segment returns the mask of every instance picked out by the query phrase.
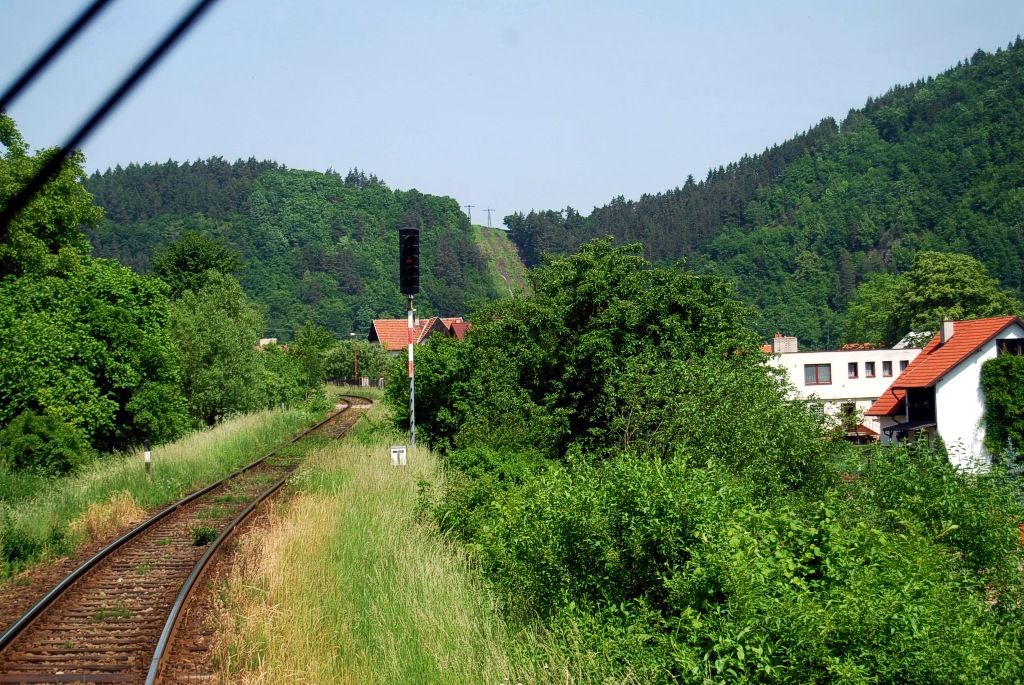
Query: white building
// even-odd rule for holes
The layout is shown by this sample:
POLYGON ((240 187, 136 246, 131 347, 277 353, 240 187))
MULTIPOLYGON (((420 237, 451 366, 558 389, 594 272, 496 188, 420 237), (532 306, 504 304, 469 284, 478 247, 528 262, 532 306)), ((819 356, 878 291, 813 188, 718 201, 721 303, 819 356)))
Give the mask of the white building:
POLYGON ((958 468, 972 470, 985 467, 990 461, 990 456, 985 448, 984 399, 980 378, 982 364, 1002 353, 1024 354, 1024 322, 1016 316, 950 322, 944 322, 942 331, 933 338, 901 376, 895 379, 869 410, 868 414, 880 421, 884 440, 910 439, 938 434, 946 445, 950 460, 958 468))
MULTIPOLYGON (((845 415, 864 414, 922 351, 916 348, 890 349, 851 349, 811 352, 797 352, 795 338, 777 336, 772 344, 770 364, 785 371, 796 397, 807 401, 838 421, 845 415)), ((878 417, 864 415, 860 422, 859 432, 862 437, 875 438, 882 431, 878 417)))

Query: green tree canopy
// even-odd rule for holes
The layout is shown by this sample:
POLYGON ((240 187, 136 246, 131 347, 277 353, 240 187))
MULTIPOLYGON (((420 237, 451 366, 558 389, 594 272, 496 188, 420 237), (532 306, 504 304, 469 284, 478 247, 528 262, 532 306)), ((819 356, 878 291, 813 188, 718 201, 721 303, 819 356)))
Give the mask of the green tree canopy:
MULTIPOLYGON (((42 271, 62 248, 71 248, 85 254, 89 252, 89 244, 79 227, 94 224, 102 218, 102 211, 92 203, 92 196, 84 189, 84 155, 75 151, 63 165, 58 175, 42 189, 7 228, 0 227, 0 277, 42 271)), ((57 150, 51 149, 31 155, 13 120, 0 111, 0 208, 16 194, 57 150)))
POLYGON ((109 260, 95 260, 66 249, 61 255, 61 275, 28 274, 0 282, 0 358, 0 424, 5 424, 25 410, 54 415, 74 427, 98 449, 111 449, 140 444, 143 440, 164 441, 179 435, 187 423, 179 383, 179 370, 175 346, 168 335, 166 286, 158 280, 143 277, 109 260))
POLYGON ((294 344, 294 352, 297 356, 305 373, 307 388, 312 389, 317 388, 324 382, 326 375, 325 361, 327 353, 336 342, 335 338, 323 327, 308 320, 296 333, 294 344))
MULTIPOLYGON (((615 247, 608 238, 583 245, 579 253, 533 271, 535 294, 493 303, 474 313, 472 334, 464 341, 437 339, 424 346, 417 360, 417 425, 428 440, 441 445, 485 444, 496 448, 536 450, 554 459, 583 454, 594 458, 618 449, 663 458, 686 445, 699 460, 718 454, 744 468, 785 461, 787 467, 772 472, 785 478, 804 476, 815 469, 813 452, 795 438, 814 428, 805 415, 782 402, 781 388, 764 365, 748 322, 749 311, 734 299, 731 285, 717 277, 690 273, 680 267, 654 268, 640 256, 640 246, 615 247)), ((396 377, 387 389, 401 423, 407 420, 403 383, 396 377)), ((782 487, 781 481, 766 482, 765 488, 782 487)))
POLYGON ((210 273, 231 274, 238 270, 241 266, 238 256, 230 247, 219 241, 207 238, 195 232, 190 231, 181 239, 169 245, 155 254, 152 263, 152 272, 170 285, 172 297, 177 298, 186 290, 199 291, 206 284, 210 277, 210 273))
POLYGON ((358 358, 359 376, 374 379, 384 377, 387 373, 391 359, 381 345, 362 340, 353 339, 340 341, 329 348, 324 354, 325 374, 328 379, 347 379, 354 377, 356 357, 358 358))
POLYGON ((917 254, 910 270, 898 276, 886 275, 875 276, 862 284, 851 303, 846 320, 845 337, 850 342, 865 341, 892 345, 910 331, 935 330, 943 319, 958 320, 1017 314, 1023 310, 1020 301, 1009 292, 1002 290, 980 262, 967 255, 926 251, 917 254))
POLYGON ((262 389, 263 371, 257 343, 263 328, 263 320, 256 308, 245 296, 236 279, 216 271, 208 271, 205 278, 206 282, 198 291, 186 290, 171 304, 170 330, 180 355, 182 370, 182 384, 192 417, 210 426, 228 413, 252 410, 263 405, 266 396, 262 389))

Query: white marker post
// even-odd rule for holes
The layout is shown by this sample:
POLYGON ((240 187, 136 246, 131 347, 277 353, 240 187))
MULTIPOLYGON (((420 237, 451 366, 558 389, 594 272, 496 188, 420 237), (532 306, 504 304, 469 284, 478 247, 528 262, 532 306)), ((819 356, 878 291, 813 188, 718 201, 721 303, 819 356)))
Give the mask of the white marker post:
POLYGON ((392 466, 407 466, 407 453, 406 446, 402 445, 392 445, 390 448, 392 466))
POLYGON ((152 480, 151 469, 152 467, 151 452, 149 448, 148 442, 144 444, 144 463, 147 480, 152 480))

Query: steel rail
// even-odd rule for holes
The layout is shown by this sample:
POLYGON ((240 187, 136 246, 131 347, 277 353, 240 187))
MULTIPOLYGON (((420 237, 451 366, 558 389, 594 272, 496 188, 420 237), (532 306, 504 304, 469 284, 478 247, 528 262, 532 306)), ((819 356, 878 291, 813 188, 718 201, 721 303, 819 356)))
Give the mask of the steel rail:
POLYGON ((293 444, 308 435, 351 408, 352 402, 347 402, 345 408, 331 414, 319 422, 297 434, 268 453, 245 466, 240 468, 221 479, 169 505, 110 543, 74 570, 50 590, 7 629, 0 637, 0 652, 12 642, 72 585, 105 559, 132 540, 179 509, 242 474, 260 465, 284 447, 293 444))
MULTIPOLYGON (((214 556, 220 552, 223 544, 244 520, 263 502, 283 486, 293 473, 293 469, 280 478, 267 490, 236 516, 211 544, 199 560, 182 586, 166 621, 152 658, 144 685, 155 685, 164 668, 164 657, 167 653, 171 644, 183 610, 193 588, 214 556)), ((353 405, 350 401, 347 407, 329 417, 314 428, 318 428, 351 409, 353 405)), ((342 396, 350 399, 357 396, 342 396)))
MULTIPOLYGON (((170 645, 178 625, 182 610, 195 584, 211 559, 221 551, 221 546, 240 524, 250 515, 253 510, 284 485, 295 469, 291 469, 279 479, 267 490, 237 515, 209 546, 207 550, 198 561, 184 583, 175 600, 160 636, 153 654, 145 683, 149 685, 154 685, 164 666, 163 658, 170 645)), ((348 408, 339 413, 344 413, 348 408)))

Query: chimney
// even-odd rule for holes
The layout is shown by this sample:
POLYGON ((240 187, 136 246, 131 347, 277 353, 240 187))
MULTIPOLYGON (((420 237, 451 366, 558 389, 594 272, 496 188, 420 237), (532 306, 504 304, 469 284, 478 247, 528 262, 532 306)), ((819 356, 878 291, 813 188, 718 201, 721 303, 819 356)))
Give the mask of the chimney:
POLYGON ((943 320, 941 328, 941 343, 944 344, 952 338, 954 334, 954 321, 948 320, 943 320))
POLYGON ((798 352, 798 342, 796 336, 784 336, 780 333, 777 333, 772 342, 772 352, 776 354, 798 352))

